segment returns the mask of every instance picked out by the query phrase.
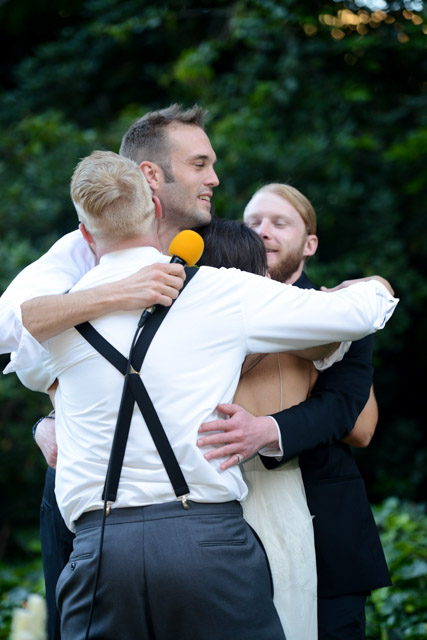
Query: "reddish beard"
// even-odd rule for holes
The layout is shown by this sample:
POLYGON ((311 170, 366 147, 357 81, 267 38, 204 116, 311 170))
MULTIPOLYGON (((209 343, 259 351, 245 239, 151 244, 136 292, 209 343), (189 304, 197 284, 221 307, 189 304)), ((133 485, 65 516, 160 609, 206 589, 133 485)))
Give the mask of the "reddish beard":
POLYGON ((268 273, 272 279, 283 283, 287 283, 299 268, 304 259, 303 256, 303 245, 292 250, 280 261, 268 268, 268 273))

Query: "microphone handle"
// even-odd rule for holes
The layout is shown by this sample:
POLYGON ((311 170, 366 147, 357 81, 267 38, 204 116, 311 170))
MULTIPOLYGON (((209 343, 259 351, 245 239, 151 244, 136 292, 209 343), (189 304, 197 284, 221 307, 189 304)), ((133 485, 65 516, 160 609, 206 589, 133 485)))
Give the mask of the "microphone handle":
POLYGON ((148 318, 153 314, 157 307, 157 305, 152 306, 152 307, 145 309, 140 318, 138 322, 138 328, 142 328, 148 318))
POLYGON ((176 255, 173 255, 170 261, 170 263, 178 263, 184 266, 185 268, 186 264, 186 263, 184 259, 176 255))
MULTIPOLYGON (((146 321, 155 311, 158 305, 154 305, 144 310, 138 322, 138 328, 142 328, 146 321)), ((173 255, 170 261, 170 263, 177 263, 182 264, 184 267, 186 264, 185 260, 176 255, 173 255)))

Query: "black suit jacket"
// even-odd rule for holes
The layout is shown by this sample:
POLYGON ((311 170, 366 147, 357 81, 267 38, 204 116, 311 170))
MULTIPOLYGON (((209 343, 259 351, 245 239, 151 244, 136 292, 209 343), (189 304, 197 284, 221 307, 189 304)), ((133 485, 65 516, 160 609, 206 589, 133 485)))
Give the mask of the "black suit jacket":
MULTIPOLYGON (((310 512, 313 516, 318 578, 318 596, 331 597, 347 594, 364 592, 391 584, 390 577, 376 526, 366 493, 365 485, 348 446, 338 441, 350 432, 368 399, 372 380, 372 361, 373 335, 353 343, 343 360, 320 374, 309 399, 301 404, 274 415, 281 431, 284 457, 280 463, 270 458, 261 458, 266 468, 273 468, 298 455, 310 512)), ((302 275, 294 285, 303 288, 314 288, 306 275, 302 275)))

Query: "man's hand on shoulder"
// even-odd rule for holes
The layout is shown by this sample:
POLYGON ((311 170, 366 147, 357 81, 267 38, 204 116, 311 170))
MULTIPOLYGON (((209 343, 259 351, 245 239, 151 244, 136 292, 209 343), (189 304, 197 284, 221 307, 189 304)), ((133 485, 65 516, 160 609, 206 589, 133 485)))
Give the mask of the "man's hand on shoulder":
POLYGON ((387 280, 382 277, 377 275, 370 276, 356 279, 348 280, 344 281, 338 285, 332 288, 328 288, 323 286, 322 285, 321 290, 325 292, 332 292, 340 290, 348 287, 354 284, 361 282, 366 282, 372 280, 378 280, 394 297, 394 291, 390 284, 387 280))
POLYGON ((157 304, 164 306, 170 306, 175 299, 177 298, 182 287, 186 276, 182 265, 175 263, 158 263, 143 268, 124 279, 103 286, 110 289, 110 294, 116 298, 117 309, 122 310, 131 310, 147 308, 157 304))

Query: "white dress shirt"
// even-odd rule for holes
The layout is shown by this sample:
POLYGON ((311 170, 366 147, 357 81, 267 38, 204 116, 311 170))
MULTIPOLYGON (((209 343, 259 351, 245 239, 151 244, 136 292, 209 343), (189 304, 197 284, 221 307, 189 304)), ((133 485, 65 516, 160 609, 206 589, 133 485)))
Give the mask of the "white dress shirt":
POLYGON ((8 364, 4 371, 6 373, 29 367, 39 362, 44 353, 44 347, 22 326, 21 306, 25 301, 40 296, 47 295, 62 294, 69 291, 84 274, 95 266, 97 260, 78 229, 64 236, 57 241, 46 254, 19 273, 0 298, 0 353, 13 353, 12 362, 8 364))
MULTIPOLYGON (((202 502, 218 502, 244 499, 247 489, 237 465, 226 471, 218 470, 222 460, 207 461, 196 443, 200 424, 217 418, 216 406, 221 402, 231 402, 239 379, 242 362, 247 354, 275 352, 299 349, 340 340, 358 339, 382 327, 393 312, 398 301, 377 281, 357 284, 333 294, 299 289, 234 269, 215 269, 203 266, 172 307, 152 342, 142 367, 141 375, 173 448, 190 489, 190 499, 202 502)), ((58 453, 56 493, 61 512, 69 528, 84 511, 102 508, 101 497, 123 384, 123 376, 87 343, 74 328, 45 342, 48 353, 45 363, 53 379, 58 378, 59 386, 56 396, 58 453)), ((135 506, 172 501, 175 496, 166 473, 139 411, 135 408, 115 507, 135 506)), ((106 254, 97 266, 84 276, 72 291, 84 289, 125 277, 146 265, 170 260, 153 248, 140 247, 106 254)), ((140 311, 109 313, 92 322, 96 329, 126 357, 140 316, 140 311)))

